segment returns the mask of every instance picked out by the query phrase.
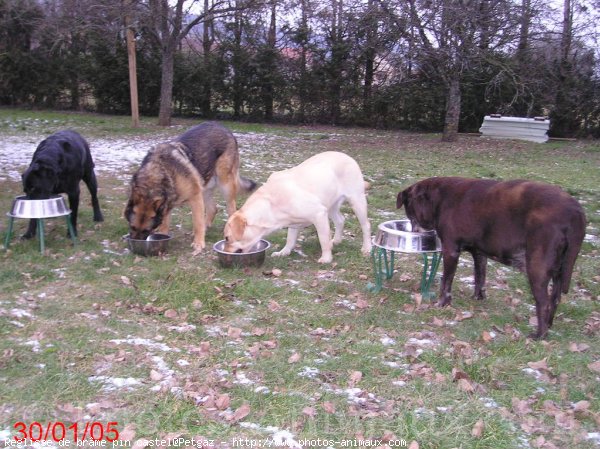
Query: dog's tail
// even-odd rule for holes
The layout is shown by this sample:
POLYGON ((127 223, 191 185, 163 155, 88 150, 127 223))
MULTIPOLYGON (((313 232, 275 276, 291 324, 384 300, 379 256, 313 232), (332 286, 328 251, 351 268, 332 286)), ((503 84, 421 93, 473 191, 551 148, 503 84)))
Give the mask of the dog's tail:
POLYGON ((567 245, 562 259, 561 270, 562 292, 566 294, 568 292, 573 271, 576 259, 581 248, 585 236, 586 220, 585 213, 582 211, 573 217, 573 225, 570 231, 566 233, 567 245))
POLYGON ((242 190, 248 193, 249 193, 255 190, 257 186, 256 182, 247 178, 240 176, 238 176, 238 184, 241 189, 242 190))

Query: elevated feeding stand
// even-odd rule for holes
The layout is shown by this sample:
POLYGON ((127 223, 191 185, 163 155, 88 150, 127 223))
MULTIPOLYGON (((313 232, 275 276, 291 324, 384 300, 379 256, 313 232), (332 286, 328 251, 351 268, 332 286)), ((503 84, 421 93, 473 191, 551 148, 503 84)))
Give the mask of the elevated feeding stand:
POLYGON ((367 289, 375 294, 381 291, 384 280, 388 280, 393 276, 396 252, 412 254, 421 254, 423 259, 423 269, 421 277, 420 290, 423 299, 432 299, 437 295, 431 290, 441 259, 441 244, 434 231, 418 232, 412 232, 409 220, 394 220, 380 224, 371 251, 371 257, 374 271, 375 283, 367 283, 367 289))
POLYGON ((13 232, 13 227, 15 218, 22 219, 32 219, 36 220, 37 235, 39 240, 40 247, 40 251, 43 255, 45 251, 45 243, 44 220, 50 218, 65 217, 70 237, 73 243, 76 244, 76 237, 74 228, 71 219, 71 210, 67 208, 63 198, 60 196, 56 196, 49 199, 43 200, 28 200, 23 197, 18 197, 14 200, 11 210, 7 215, 9 219, 8 227, 4 242, 4 248, 8 249, 13 232))

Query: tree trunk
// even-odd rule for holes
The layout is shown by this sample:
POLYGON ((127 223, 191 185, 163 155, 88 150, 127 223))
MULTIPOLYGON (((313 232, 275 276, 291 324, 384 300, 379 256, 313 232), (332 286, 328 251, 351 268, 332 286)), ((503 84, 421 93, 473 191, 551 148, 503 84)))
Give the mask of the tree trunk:
POLYGON ((204 12, 206 18, 203 24, 203 57, 206 74, 203 84, 203 88, 201 104, 202 115, 206 118, 212 118, 212 113, 211 102, 212 92, 213 76, 214 76, 211 56, 212 44, 214 39, 213 20, 209 13, 210 3, 209 5, 209 0, 204 0, 204 12))
MULTIPOLYGON (((372 87, 374 76, 375 58, 376 52, 374 43, 377 32, 377 20, 369 16, 366 33, 365 68, 363 95, 363 112, 366 120, 371 120, 372 108, 371 109, 372 87)), ((375 3, 374 0, 368 0, 368 14, 370 15, 374 14, 375 3)))
POLYGON ((443 132, 442 141, 449 142, 453 142, 457 140, 461 106, 461 102, 460 81, 458 76, 454 76, 449 82, 447 97, 444 131, 443 132))
POLYGON ((308 34, 309 32, 308 21, 307 0, 301 0, 301 22, 300 26, 301 30, 300 32, 301 40, 300 47, 301 45, 300 65, 299 96, 299 118, 300 122, 304 122, 306 118, 306 108, 308 92, 307 53, 307 49, 309 38, 308 34))
POLYGON ((241 114, 243 105, 243 96, 242 73, 243 68, 242 53, 242 45, 241 45, 243 29, 243 18, 241 12, 237 11, 235 13, 234 27, 235 25, 234 34, 234 47, 232 60, 233 78, 233 115, 235 118, 239 118, 241 114))
POLYGON ((160 104, 158 126, 171 126, 172 104, 174 69, 174 60, 175 46, 167 45, 163 49, 162 54, 161 77, 160 104))

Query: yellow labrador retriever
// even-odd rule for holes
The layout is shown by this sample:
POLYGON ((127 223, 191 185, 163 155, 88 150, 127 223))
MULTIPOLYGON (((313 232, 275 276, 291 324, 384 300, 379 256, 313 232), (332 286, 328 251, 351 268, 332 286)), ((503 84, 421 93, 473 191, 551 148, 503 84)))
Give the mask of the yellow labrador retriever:
POLYGON ((300 230, 313 224, 317 231, 322 253, 319 263, 328 263, 332 262, 332 246, 342 241, 344 217, 340 210, 341 205, 348 200, 361 226, 363 237, 362 252, 367 255, 371 249, 370 224, 367 215, 367 203, 365 193, 365 184, 360 168, 355 160, 345 154, 338 152, 323 152, 308 159, 299 165, 289 169, 273 173, 264 184, 249 197, 244 205, 228 219, 224 229, 225 251, 232 252, 248 252, 263 236, 280 229, 288 227, 286 246, 280 251, 273 253, 273 256, 288 256, 294 247, 300 230), (335 228, 333 240, 331 238, 329 218, 333 221, 335 228))

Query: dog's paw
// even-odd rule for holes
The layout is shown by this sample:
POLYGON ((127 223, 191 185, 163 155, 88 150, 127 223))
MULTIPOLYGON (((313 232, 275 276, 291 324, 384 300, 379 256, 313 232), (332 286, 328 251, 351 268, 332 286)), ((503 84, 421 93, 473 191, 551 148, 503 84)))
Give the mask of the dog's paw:
POLYGON ((319 257, 318 263, 327 264, 332 262, 332 256, 330 255, 327 256, 323 255, 320 259, 319 257))
POLYGON ((292 251, 282 250, 277 252, 272 253, 272 257, 280 257, 289 256, 291 252, 292 251))
POLYGON ((192 246, 194 250, 192 254, 195 256, 199 254, 203 251, 205 247, 205 243, 195 242, 193 242, 191 246, 192 246))

